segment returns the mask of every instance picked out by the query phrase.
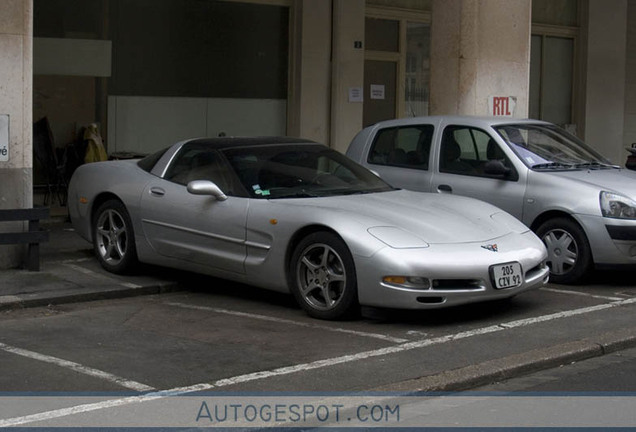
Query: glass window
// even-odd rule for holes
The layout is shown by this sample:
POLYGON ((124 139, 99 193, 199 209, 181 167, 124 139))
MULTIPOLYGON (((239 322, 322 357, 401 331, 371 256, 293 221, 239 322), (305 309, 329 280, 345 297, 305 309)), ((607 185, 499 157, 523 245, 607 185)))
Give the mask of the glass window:
POLYGON ((407 117, 428 116, 430 71, 430 24, 415 22, 408 22, 406 36, 406 55, 405 98, 405 114, 407 117))
POLYGON ((562 169, 600 169, 612 167, 609 161, 578 139, 559 128, 551 125, 533 124, 511 124, 496 127, 496 130, 527 166, 533 169, 545 169, 549 170, 562 169))
POLYGON ((486 172, 486 165, 491 161, 497 160, 503 163, 505 167, 513 169, 513 166, 498 143, 487 133, 479 129, 461 126, 450 126, 445 129, 443 134, 440 152, 440 172, 478 176, 489 176, 486 172))
POLYGON ((186 186, 189 182, 197 180, 207 180, 213 182, 225 193, 229 195, 234 195, 237 189, 234 184, 232 175, 218 153, 206 147, 195 144, 186 144, 180 150, 166 172, 164 179, 186 186))
POLYGON ((530 96, 530 118, 545 120, 562 126, 572 124, 572 96, 573 78, 574 38, 533 35, 531 41, 530 96))
POLYGON ((424 170, 428 170, 430 150, 434 128, 432 125, 418 125, 409 127, 387 128, 379 131, 372 145, 368 160, 368 162, 372 164, 404 167, 424 170))
POLYGON ((537 23, 565 26, 578 26, 578 0, 532 0, 532 22, 537 23))
POLYGON ((168 147, 157 152, 147 156, 142 159, 138 162, 138 166, 142 169, 150 173, 154 167, 159 160, 165 153, 168 149, 168 147))
POLYGON ((366 18, 365 23, 365 41, 367 50, 378 51, 396 52, 399 51, 399 21, 393 20, 374 18, 366 18))
POLYGON ((306 145, 259 146, 227 149, 224 154, 245 188, 253 198, 267 199, 274 198, 305 198, 344 195, 389 191, 393 189, 374 174, 351 160, 341 153, 320 145, 306 145))

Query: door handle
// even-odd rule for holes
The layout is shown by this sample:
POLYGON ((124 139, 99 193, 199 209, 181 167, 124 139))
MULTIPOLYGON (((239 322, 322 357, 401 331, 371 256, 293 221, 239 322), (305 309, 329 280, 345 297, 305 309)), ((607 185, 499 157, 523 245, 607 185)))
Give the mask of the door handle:
POLYGON ((438 185, 437 189, 438 193, 452 193, 452 188, 450 185, 442 184, 443 185, 438 185))
POLYGON ((157 187, 151 187, 150 190, 150 194, 154 196, 163 196, 165 195, 165 191, 161 188, 157 187))

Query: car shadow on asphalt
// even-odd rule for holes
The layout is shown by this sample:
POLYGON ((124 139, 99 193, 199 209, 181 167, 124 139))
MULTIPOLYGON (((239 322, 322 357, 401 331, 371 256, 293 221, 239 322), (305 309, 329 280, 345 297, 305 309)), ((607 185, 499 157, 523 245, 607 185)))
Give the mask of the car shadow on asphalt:
MULTIPOLYGON (((495 319, 501 321, 511 320, 530 313, 542 304, 540 299, 523 295, 509 299, 476 303, 439 309, 417 310, 402 310, 367 307, 362 307, 360 315, 346 321, 365 321, 377 324, 387 324, 391 323, 440 327, 452 324, 463 324, 495 319)), ((300 310, 292 295, 268 290, 252 286, 203 275, 182 272, 178 279, 183 288, 191 292, 218 297, 223 297, 267 305, 271 305, 283 310, 288 309, 296 316, 300 310)))
POLYGON ((636 271, 623 268, 616 268, 612 269, 606 268, 598 269, 591 272, 586 280, 586 285, 594 286, 627 287, 632 287, 636 289, 636 271))
MULTIPOLYGON (((438 309, 418 310, 402 310, 368 307, 362 307, 360 316, 353 317, 353 321, 364 321, 377 324, 400 324, 436 327, 497 321, 502 322, 514 320, 532 314, 543 305, 545 300, 540 296, 534 296, 529 293, 525 293, 509 299, 474 303, 438 309)), ((300 310, 292 295, 273 291, 205 275, 155 266, 145 265, 140 273, 168 277, 177 280, 183 289, 192 292, 241 300, 254 304, 272 305, 284 311, 289 309, 296 317, 300 310)), ((557 285, 560 288, 584 291, 589 287, 598 290, 625 291, 629 294, 636 295, 636 272, 632 270, 595 270, 589 275, 586 285, 557 285)))

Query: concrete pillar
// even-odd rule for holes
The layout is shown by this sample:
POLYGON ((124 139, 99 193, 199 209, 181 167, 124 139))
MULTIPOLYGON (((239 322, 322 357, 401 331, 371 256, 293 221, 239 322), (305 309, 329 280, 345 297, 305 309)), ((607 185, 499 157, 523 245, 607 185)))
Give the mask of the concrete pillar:
POLYGON ((509 97, 515 102, 513 116, 519 118, 528 117, 531 14, 531 0, 433 0, 431 38, 431 77, 430 114, 490 115, 489 97, 509 97))
POLYGON ((351 140, 362 127, 363 111, 363 103, 359 101, 349 101, 349 90, 355 88, 362 89, 364 82, 364 48, 362 44, 364 40, 365 10, 365 0, 333 0, 333 38, 332 47, 333 53, 332 66, 331 121, 331 146, 337 150, 345 152, 351 140))
POLYGON ((624 141, 625 83, 627 31, 627 0, 613 0, 604 2, 588 1, 586 85, 584 136, 586 142, 600 152, 614 163, 624 165, 627 155, 624 149, 624 141))
POLYGON ((290 94, 287 135, 311 139, 329 145, 330 136, 331 86, 331 3, 323 0, 298 0, 293 5, 291 61, 290 68, 290 94))
MULTIPOLYGON (((5 118, 8 114, 8 132, 0 126, 0 149, 0 209, 31 207, 33 202, 32 193, 32 44, 32 28, 33 0, 1 0, 0 5, 0 115, 5 118), (6 147, 6 153, 1 150, 6 147)), ((22 260, 23 246, 0 245, 0 268, 4 269, 18 266, 22 260)), ((8 225, 3 224, 2 230, 8 225)))

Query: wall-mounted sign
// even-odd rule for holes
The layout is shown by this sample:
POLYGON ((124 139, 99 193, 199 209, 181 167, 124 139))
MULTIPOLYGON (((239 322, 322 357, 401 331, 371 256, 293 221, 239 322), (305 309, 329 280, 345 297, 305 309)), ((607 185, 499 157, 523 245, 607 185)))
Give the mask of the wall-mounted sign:
POLYGON ((350 87, 348 90, 348 98, 349 102, 363 102, 363 92, 361 87, 350 87))
POLYGON ((4 114, 0 114, 0 162, 5 162, 9 160, 9 115, 4 114))
POLYGON ((384 100, 385 98, 385 85, 371 84, 370 87, 370 99, 384 100))
POLYGON ((493 116, 513 117, 515 112, 516 104, 516 97, 512 96, 490 96, 488 99, 488 106, 489 114, 493 116))

